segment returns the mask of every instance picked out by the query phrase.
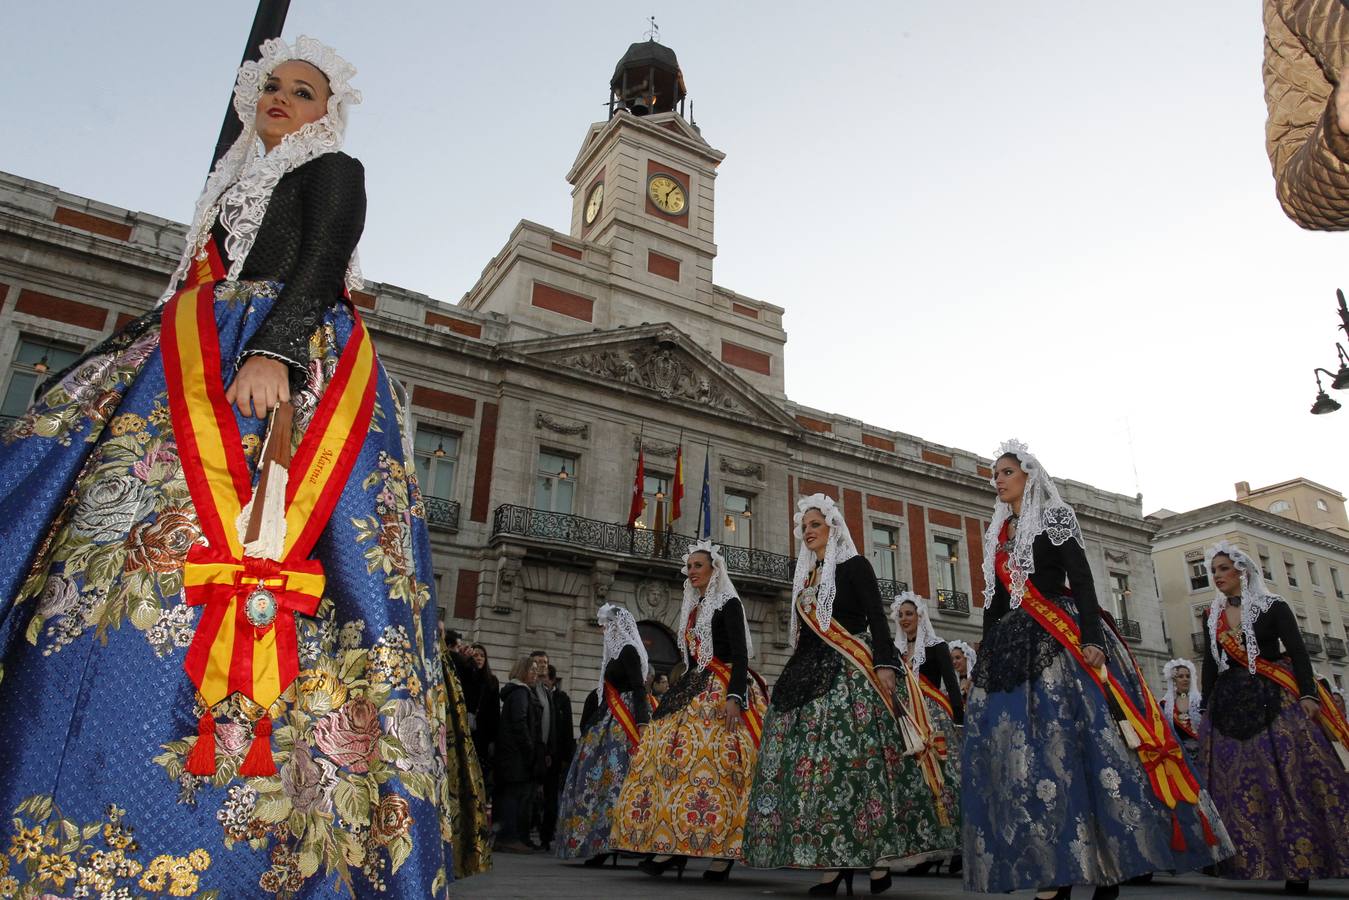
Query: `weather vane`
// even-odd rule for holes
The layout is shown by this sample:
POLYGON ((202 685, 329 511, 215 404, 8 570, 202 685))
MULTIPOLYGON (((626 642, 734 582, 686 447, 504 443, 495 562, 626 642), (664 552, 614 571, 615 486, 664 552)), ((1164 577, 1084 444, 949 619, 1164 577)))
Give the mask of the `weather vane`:
POLYGON ((659 28, 653 15, 649 19, 650 27, 646 34, 647 39, 651 41, 657 40, 659 36, 659 28))

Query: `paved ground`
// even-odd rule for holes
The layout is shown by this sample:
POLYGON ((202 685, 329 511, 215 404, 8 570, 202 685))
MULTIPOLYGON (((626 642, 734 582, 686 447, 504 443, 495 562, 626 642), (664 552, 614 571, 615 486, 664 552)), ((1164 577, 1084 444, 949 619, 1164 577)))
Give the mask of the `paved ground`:
MULTIPOLYGON (((498 854, 494 871, 459 882, 450 889, 453 898, 552 900, 559 898, 594 900, 613 898, 679 898, 683 900, 729 897, 802 897, 817 877, 814 873, 734 869, 729 884, 713 885, 701 880, 704 864, 692 861, 680 882, 672 872, 657 880, 637 871, 634 858, 622 860, 618 868, 589 869, 541 854, 525 856, 498 854)), ((1198 876, 1171 877, 1159 876, 1151 886, 1123 887, 1120 900, 1170 900, 1180 898, 1255 900, 1285 896, 1282 885, 1270 882, 1234 883, 1198 876)), ((964 894, 958 878, 945 876, 905 878, 896 876, 894 886, 883 896, 919 900, 981 895, 964 894)), ((1349 879, 1313 883, 1311 897, 1349 899, 1349 879)), ((854 883, 859 896, 870 896, 865 878, 854 883)), ((1073 897, 1086 900, 1092 895, 1088 888, 1078 887, 1073 897)), ((1030 891, 1015 895, 1020 900, 1034 896, 1030 891)))

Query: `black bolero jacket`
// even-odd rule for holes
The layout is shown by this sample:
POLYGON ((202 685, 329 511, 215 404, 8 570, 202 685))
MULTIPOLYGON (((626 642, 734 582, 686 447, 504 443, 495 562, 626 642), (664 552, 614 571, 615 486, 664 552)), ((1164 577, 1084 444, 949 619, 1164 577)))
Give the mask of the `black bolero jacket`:
MULTIPOLYGON (((854 635, 870 631, 874 665, 878 668, 898 669, 900 665, 874 571, 867 559, 859 554, 836 565, 835 574, 836 593, 831 619, 854 635)), ((798 647, 804 642, 821 642, 812 629, 803 623, 800 628, 798 647)))
MULTIPOLYGON (((263 355, 286 362, 298 376, 307 368, 309 339, 318 326, 325 311, 342 297, 347 265, 362 233, 366 210, 363 167, 359 161, 339 151, 319 156, 284 175, 275 186, 257 235, 239 276, 241 280, 276 280, 283 283, 282 291, 269 316, 252 338, 242 356, 263 355)), ((226 233, 218 220, 211 231, 224 259, 226 233)))
POLYGON ((928 647, 923 664, 919 667, 919 674, 926 678, 945 692, 952 705, 953 719, 956 724, 964 724, 964 711, 963 696, 955 670, 948 643, 942 640, 940 643, 928 647))
MULTIPOLYGON (((745 616, 742 602, 737 598, 731 598, 712 616, 713 655, 730 667, 727 697, 737 699, 742 709, 748 709, 748 680, 749 676, 748 649, 745 639, 745 616)), ((687 670, 663 697, 654 718, 662 718, 682 709, 703 690, 711 674, 710 667, 699 672, 696 660, 690 652, 686 656, 687 670)), ((687 623, 681 622, 678 627, 684 628, 687 623)))
MULTIPOLYGON (((1293 611, 1286 602, 1275 602, 1255 620, 1254 629, 1260 656, 1271 661, 1285 661, 1291 663, 1301 697, 1319 699, 1311 663, 1293 611)), ((1218 676, 1217 661, 1213 658, 1211 645, 1207 644, 1202 676, 1202 693, 1206 703, 1211 696, 1218 676)), ((1229 665, 1237 665, 1234 661, 1229 661, 1229 665)), ((1238 638, 1244 642, 1244 635, 1238 638)))
MULTIPOLYGON (((1028 578, 1046 599, 1053 600, 1065 594, 1069 594, 1076 603, 1082 646, 1105 647, 1099 606, 1092 574, 1083 548, 1073 538, 1056 547, 1044 532, 1036 536, 1033 545, 1034 572, 1028 578)), ((984 610, 983 630, 984 640, 1010 608, 1009 594, 1000 579, 995 578, 992 601, 984 610)))
MULTIPOLYGON (((638 725, 645 724, 650 717, 645 680, 642 675, 640 656, 632 645, 626 645, 617 658, 609 661, 605 668, 603 679, 621 693, 631 692, 631 710, 635 721, 638 725)), ((581 716, 581 730, 583 734, 600 717, 604 701, 598 689, 594 689, 587 696, 581 716)))

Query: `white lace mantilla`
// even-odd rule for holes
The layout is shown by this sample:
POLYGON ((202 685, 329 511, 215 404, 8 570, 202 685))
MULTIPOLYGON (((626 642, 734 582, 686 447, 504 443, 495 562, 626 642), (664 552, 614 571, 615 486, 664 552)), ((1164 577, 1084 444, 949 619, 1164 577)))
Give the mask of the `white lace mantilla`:
POLYGON ((916 674, 925 662, 927 648, 942 642, 941 638, 936 634, 925 599, 910 591, 905 591, 895 597, 890 607, 890 614, 895 634, 894 643, 902 658, 909 650, 909 639, 900 624, 900 608, 905 603, 911 603, 916 608, 918 619, 918 626, 915 634, 913 654, 909 662, 911 668, 916 674))
POLYGON ((1190 674, 1190 685, 1187 694, 1189 702, 1188 713, 1192 728, 1197 729, 1201 721, 1200 710, 1202 698, 1197 671, 1193 662, 1187 659, 1179 658, 1169 661, 1163 668, 1163 675, 1166 686, 1166 692, 1163 701, 1163 712, 1169 724, 1174 724, 1174 715, 1176 699, 1176 688, 1173 675, 1178 668, 1185 668, 1190 674))
POLYGON ((1217 640, 1218 617, 1224 614, 1229 600, 1217 587, 1213 575, 1213 559, 1219 555, 1227 556, 1239 572, 1241 584, 1241 625, 1248 661, 1248 672, 1255 674, 1259 649, 1254 630, 1255 621, 1275 603, 1284 601, 1281 596, 1268 592, 1260 567, 1247 553, 1224 539, 1208 549, 1204 560, 1210 577, 1215 586, 1215 595, 1210 607, 1208 626, 1210 649, 1221 673, 1229 668, 1229 659, 1226 653, 1220 650, 1217 640))
MULTIPOLYGON (((720 547, 707 540, 699 540, 682 557, 683 566, 681 570, 685 577, 683 596, 677 632, 678 647, 685 658, 690 654, 686 634, 689 619, 697 608, 697 615, 693 629, 695 648, 694 662, 698 671, 704 670, 713 657, 712 621, 715 614, 731 599, 738 599, 737 591, 729 576, 720 547), (688 561, 696 553, 706 553, 712 559, 712 574, 706 589, 700 594, 688 578, 688 561)), ((753 658, 754 652, 747 614, 744 618, 744 636, 748 658, 753 658)))
POLYGON ((635 618, 626 608, 613 604, 604 604, 598 611, 597 620, 603 628, 603 650, 600 665, 598 690, 602 700, 604 695, 605 679, 605 672, 609 663, 617 659, 626 646, 634 647, 640 659, 643 680, 650 676, 651 670, 649 659, 635 618))
MULTIPOLYGON (((857 550, 843 515, 834 500, 826 494, 818 493, 799 499, 794 517, 794 535, 798 543, 798 553, 793 582, 793 601, 804 590, 812 572, 820 561, 815 600, 815 618, 822 631, 829 629, 836 593, 835 573, 837 565, 857 555, 857 550), (825 553, 822 561, 805 544, 802 524, 805 513, 813 509, 821 513, 829 530, 825 553)), ((796 603, 792 602, 789 641, 792 647, 796 646, 800 624, 797 619, 796 603)))

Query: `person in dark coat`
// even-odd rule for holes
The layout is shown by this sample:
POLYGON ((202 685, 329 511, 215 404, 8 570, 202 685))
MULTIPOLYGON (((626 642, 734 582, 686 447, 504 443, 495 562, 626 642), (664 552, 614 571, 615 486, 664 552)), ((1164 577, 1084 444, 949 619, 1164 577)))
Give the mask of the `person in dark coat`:
POLYGON ((490 791, 493 782, 493 752, 499 726, 501 687, 498 679, 492 671, 487 650, 480 642, 471 645, 469 656, 478 672, 474 690, 470 692, 466 687, 466 701, 469 706, 471 734, 480 759, 483 763, 484 777, 490 791))
POLYGON ((535 668, 530 657, 523 657, 512 670, 510 680, 501 690, 501 716, 494 760, 496 779, 495 817, 499 827, 495 849, 500 852, 527 853, 532 851, 525 840, 528 835, 530 799, 541 777, 544 765, 544 750, 542 738, 542 707, 534 695, 535 668))

